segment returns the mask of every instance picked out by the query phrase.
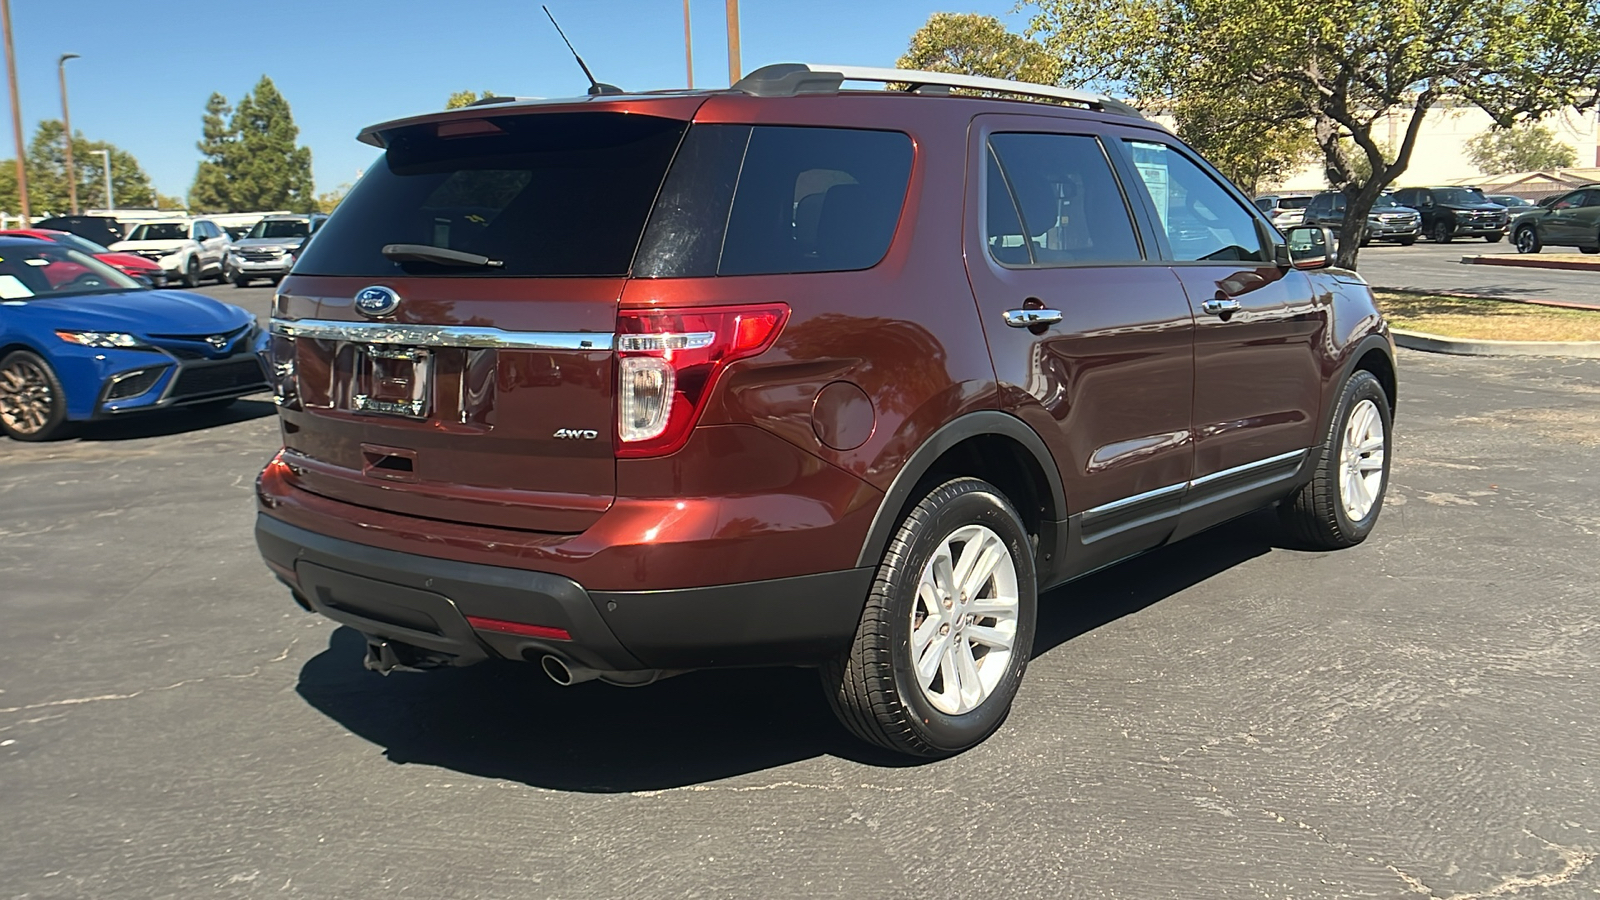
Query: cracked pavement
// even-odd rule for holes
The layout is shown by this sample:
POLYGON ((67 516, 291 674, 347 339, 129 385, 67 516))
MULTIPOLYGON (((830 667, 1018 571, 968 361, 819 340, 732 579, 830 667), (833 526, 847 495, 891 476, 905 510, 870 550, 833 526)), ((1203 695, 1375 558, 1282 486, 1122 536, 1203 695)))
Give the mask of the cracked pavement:
POLYGON ((1437 898, 1600 898, 1600 466, 1600 361, 1457 359, 1405 352, 1391 496, 1374 537, 1353 551, 1320 555, 1277 548, 1271 517, 1253 516, 1055 591, 1042 608, 1036 656, 1008 724, 988 743, 956 759, 916 765, 858 746, 835 725, 808 671, 696 672, 633 691, 592 683, 561 690, 530 666, 500 665, 383 678, 362 669, 359 637, 298 609, 255 556, 250 481, 278 441, 269 405, 255 400, 205 422, 181 414, 94 430, 85 441, 0 448, 0 898, 159 897, 728 897, 1437 898))

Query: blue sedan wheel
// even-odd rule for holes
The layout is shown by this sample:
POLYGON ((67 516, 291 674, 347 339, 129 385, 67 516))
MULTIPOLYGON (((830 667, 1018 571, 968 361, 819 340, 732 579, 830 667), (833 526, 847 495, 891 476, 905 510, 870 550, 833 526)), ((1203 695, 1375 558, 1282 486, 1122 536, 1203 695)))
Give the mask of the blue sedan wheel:
POLYGON ((67 414, 66 397, 59 381, 49 365, 43 358, 29 351, 19 350, 8 354, 0 363, 0 429, 13 438, 26 441, 44 441, 64 435, 67 414))

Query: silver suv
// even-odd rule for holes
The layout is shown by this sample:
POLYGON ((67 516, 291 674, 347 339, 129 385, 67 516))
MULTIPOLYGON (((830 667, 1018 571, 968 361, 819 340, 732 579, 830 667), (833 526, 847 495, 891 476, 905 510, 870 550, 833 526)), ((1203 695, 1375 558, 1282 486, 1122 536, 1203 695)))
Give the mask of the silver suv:
POLYGON ((276 215, 264 217, 241 239, 233 244, 228 254, 225 266, 225 278, 239 287, 246 287, 252 280, 264 278, 275 284, 290 271, 297 249, 328 217, 319 213, 306 216, 296 215, 276 215))

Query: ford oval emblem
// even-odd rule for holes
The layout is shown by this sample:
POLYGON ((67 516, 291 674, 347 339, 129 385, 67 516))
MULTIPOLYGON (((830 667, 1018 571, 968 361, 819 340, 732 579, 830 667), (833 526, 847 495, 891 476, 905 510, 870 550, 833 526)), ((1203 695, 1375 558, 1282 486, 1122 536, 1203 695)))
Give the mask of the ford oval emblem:
POLYGON ((399 308, 401 301, 399 294, 390 288, 381 286, 372 286, 361 290, 354 296, 354 305, 357 311, 368 317, 379 318, 391 315, 399 308))

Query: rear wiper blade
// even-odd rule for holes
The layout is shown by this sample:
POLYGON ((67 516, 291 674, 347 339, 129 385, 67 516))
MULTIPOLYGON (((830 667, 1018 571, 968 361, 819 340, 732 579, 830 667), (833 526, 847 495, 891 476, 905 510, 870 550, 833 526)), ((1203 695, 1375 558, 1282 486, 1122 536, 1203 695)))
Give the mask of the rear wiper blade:
POLYGON ((383 246, 380 253, 388 259, 400 262, 424 262, 451 266, 474 267, 503 267, 505 262, 481 255, 426 245, 414 244, 391 244, 383 246))

